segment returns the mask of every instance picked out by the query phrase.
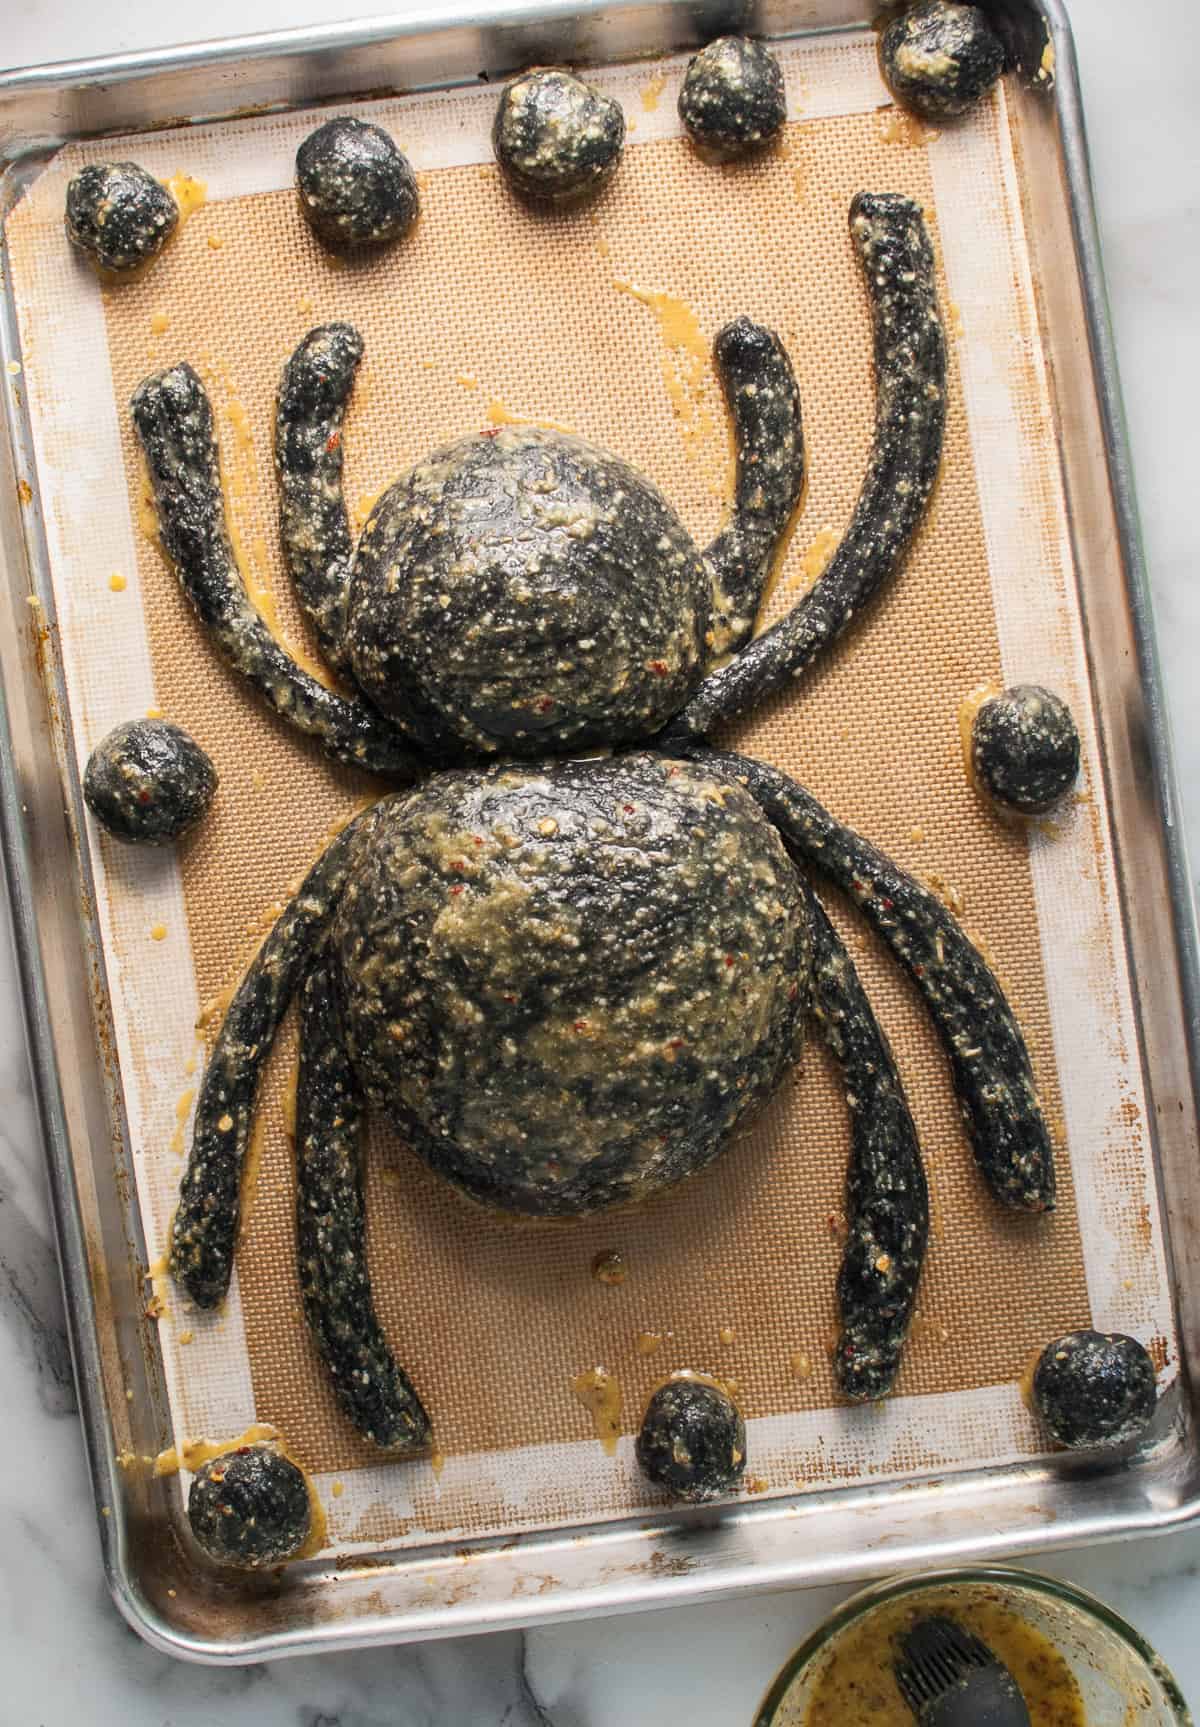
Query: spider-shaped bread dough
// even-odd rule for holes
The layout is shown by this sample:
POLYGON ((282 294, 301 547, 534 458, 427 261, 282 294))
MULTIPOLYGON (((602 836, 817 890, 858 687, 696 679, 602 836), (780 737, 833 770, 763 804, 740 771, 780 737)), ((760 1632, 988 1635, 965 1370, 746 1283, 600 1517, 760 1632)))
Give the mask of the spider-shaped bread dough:
POLYGON ((798 395, 789 359, 774 334, 740 317, 718 334, 713 353, 737 434, 736 488, 727 527, 701 552, 657 488, 621 460, 569 435, 524 427, 472 434, 434 452, 381 495, 354 548, 342 494, 341 422, 363 346, 344 323, 311 331, 283 370, 276 425, 282 539, 297 594, 354 700, 329 691, 287 657, 245 595, 225 524, 211 408, 196 374, 184 363, 141 384, 132 402, 169 556, 216 645, 280 713, 342 760, 407 783, 354 820, 326 850, 270 933, 230 1004, 205 1076, 170 1249, 173 1273, 200 1308, 218 1304, 232 1274, 242 1168, 261 1072, 286 1005, 299 991, 301 1048, 296 1125, 300 1270, 307 1316, 344 1408, 361 1433, 400 1453, 428 1445, 430 1420, 377 1323, 366 1268, 358 1128, 367 1103, 385 1112, 428 1164, 489 1207, 541 1216, 576 1214, 642 1196, 704 1165, 790 1068, 811 1006, 843 1067, 853 1126, 838 1374, 849 1396, 880 1397, 892 1384, 913 1303, 929 1221, 918 1143, 896 1066, 847 954, 796 864, 804 863, 851 896, 914 978, 943 1037, 981 1172, 1003 1202, 1041 1211, 1054 1203, 1053 1159, 1023 1040, 997 981, 941 903, 775 769, 705 746, 707 732, 795 678, 836 639, 906 551, 938 472, 945 412, 945 346, 921 208, 902 195, 858 195, 849 218, 873 313, 878 417, 867 473, 845 539, 822 577, 781 622, 750 640, 773 555, 802 491, 803 455, 798 395))

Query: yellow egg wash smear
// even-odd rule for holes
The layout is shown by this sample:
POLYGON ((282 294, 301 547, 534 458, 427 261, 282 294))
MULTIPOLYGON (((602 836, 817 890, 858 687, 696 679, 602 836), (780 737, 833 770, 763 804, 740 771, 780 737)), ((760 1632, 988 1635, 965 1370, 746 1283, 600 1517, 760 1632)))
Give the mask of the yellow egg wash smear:
POLYGON ((958 717, 961 750, 965 775, 969 784, 977 788, 974 764, 973 741, 973 731, 975 720, 983 704, 991 698, 1001 693, 1001 685, 994 679, 979 684, 969 691, 959 704, 958 717))
POLYGON ((188 218, 207 202, 207 188, 206 183, 179 170, 165 182, 179 209, 179 225, 180 229, 188 218))
POLYGON ((666 82, 665 74, 659 74, 648 81, 646 85, 641 88, 640 95, 641 103, 644 110, 649 113, 656 111, 666 82))
POLYGON ((595 1435, 608 1455, 615 1454, 621 1427, 622 1391, 616 1377, 602 1368, 595 1368, 577 1375, 571 1382, 573 1393, 589 1412, 595 1435))
POLYGON ((170 1141, 170 1150, 177 1157, 182 1157, 185 1151, 184 1138, 185 1130, 195 1095, 195 1087, 185 1089, 177 1100, 175 1109, 176 1125, 170 1141))
POLYGON ((733 453, 732 428, 727 425, 725 448, 721 452, 716 424, 705 400, 714 380, 710 369, 710 348, 695 312, 685 301, 665 291, 645 288, 627 278, 613 277, 613 285, 649 308, 655 314, 663 346, 660 358, 660 370, 671 405, 680 425, 686 453, 691 457, 716 454, 720 490, 728 487, 733 453))
POLYGON ((140 449, 137 454, 139 485, 137 500, 137 520, 140 533, 153 547, 161 549, 158 518, 149 471, 140 449))
POLYGON ((490 398, 487 404, 486 416, 490 424, 498 426, 533 426, 570 435, 576 435, 573 428, 552 419, 527 415, 511 410, 498 398, 490 398))

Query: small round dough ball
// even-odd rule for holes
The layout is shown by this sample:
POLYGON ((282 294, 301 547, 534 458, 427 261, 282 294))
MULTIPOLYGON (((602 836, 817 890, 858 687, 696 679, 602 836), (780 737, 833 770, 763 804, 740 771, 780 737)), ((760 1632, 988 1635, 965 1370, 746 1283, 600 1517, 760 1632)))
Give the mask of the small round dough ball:
POLYGON ((66 192, 65 221, 69 239, 98 266, 113 272, 128 271, 156 256, 177 226, 180 211, 169 190, 138 164, 125 161, 116 163, 89 163, 71 179, 66 192))
POLYGON ((296 183, 302 212, 320 239, 335 251, 362 245, 380 246, 398 239, 410 229, 419 211, 419 196, 414 170, 389 134, 381 128, 349 116, 337 116, 324 124, 302 141, 296 156, 296 183))
POLYGON ((736 1490, 745 1467, 746 1439, 744 1420, 728 1393, 709 1381, 683 1376, 669 1380, 651 1396, 636 1441, 636 1457, 644 1474, 673 1497, 699 1503, 736 1490))
POLYGON ((523 196, 567 203, 604 186, 617 167, 625 137, 625 120, 620 104, 564 69, 542 69, 523 74, 504 89, 493 124, 492 141, 497 162, 512 186, 523 196))
POLYGON ((103 827, 117 839, 132 844, 161 845, 173 841, 194 827, 208 810, 217 787, 217 774, 206 752, 182 729, 166 721, 145 719, 124 723, 108 734, 89 756, 83 782, 84 800, 103 827))
POLYGON ((882 36, 880 52, 884 78, 899 103, 930 120, 962 115, 986 94, 1003 71, 1004 49, 980 7, 948 0, 924 0, 888 25, 882 36))
POLYGON ((1064 1335, 1047 1346, 1039 1359, 1033 1378, 1033 1401, 1037 1412, 1060 1444, 1070 1448, 1116 1447, 1137 1437, 1149 1423, 1156 1408, 1156 1376, 1152 1359, 1140 1342, 1126 1335, 1083 1330, 1064 1335))
POLYGON ((724 36, 706 46, 689 64, 678 101, 679 116, 694 144, 716 159, 731 159, 755 150, 774 139, 786 119, 786 99, 783 73, 774 55, 762 43, 746 37, 724 36))
POLYGON ((193 1479, 188 1498, 188 1519, 199 1546, 216 1563, 246 1569, 275 1566, 295 1557, 310 1535, 312 1513, 308 1485, 303 1472, 274 1445, 261 1443, 239 1447, 202 1465, 193 1479))
POLYGON ((1023 814, 1042 814, 1061 801, 1075 784, 1080 764, 1080 738, 1071 711, 1061 699, 1038 685, 1016 685, 983 702, 974 718, 971 743, 973 768, 981 786, 998 802, 1023 814))

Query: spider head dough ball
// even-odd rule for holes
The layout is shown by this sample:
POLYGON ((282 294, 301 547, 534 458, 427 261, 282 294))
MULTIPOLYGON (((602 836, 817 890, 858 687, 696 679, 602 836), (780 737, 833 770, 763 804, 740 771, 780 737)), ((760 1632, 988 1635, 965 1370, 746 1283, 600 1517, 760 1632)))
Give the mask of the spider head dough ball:
POLYGON ((433 453, 381 497, 365 526, 350 585, 346 640, 356 683, 374 706, 425 748, 530 754, 648 738, 677 710, 703 673, 712 611, 712 582, 701 556, 661 493, 626 463, 576 438, 532 427, 506 427, 494 436, 473 434, 433 453))

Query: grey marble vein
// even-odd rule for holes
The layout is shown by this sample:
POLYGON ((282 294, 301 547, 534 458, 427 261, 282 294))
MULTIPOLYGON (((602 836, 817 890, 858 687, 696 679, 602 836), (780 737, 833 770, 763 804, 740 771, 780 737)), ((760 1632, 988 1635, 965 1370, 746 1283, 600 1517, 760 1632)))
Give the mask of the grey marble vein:
POLYGON ((78 1408, 66 1333, 58 1266, 53 1247, 18 1202, 0 1171, 0 1322, 15 1335, 23 1364, 34 1374, 40 1406, 51 1416, 75 1415, 78 1408))

